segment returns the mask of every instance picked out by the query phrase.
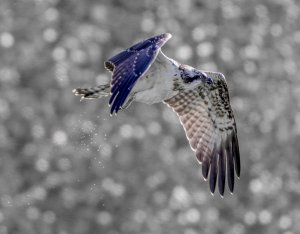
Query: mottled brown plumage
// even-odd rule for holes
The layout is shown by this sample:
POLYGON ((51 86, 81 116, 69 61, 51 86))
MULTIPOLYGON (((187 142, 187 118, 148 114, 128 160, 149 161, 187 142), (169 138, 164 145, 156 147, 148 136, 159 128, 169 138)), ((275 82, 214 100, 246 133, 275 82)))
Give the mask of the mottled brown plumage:
POLYGON ((217 179, 220 194, 223 195, 225 187, 225 179, 227 174, 228 186, 231 192, 233 192, 234 186, 234 168, 238 177, 240 174, 240 165, 239 152, 236 127, 235 121, 230 104, 228 90, 224 76, 220 73, 204 72, 213 80, 212 84, 203 83, 197 85, 192 88, 181 91, 173 97, 164 102, 177 113, 185 131, 191 147, 195 152, 197 158, 202 165, 202 172, 205 179, 207 179, 209 174, 210 191, 214 193, 217 179))

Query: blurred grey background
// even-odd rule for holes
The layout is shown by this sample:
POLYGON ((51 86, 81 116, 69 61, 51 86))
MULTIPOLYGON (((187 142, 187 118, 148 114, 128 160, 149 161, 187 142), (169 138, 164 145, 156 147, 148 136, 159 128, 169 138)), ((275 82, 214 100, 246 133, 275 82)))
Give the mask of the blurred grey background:
POLYGON ((299 71, 300 49, 300 2, 296 0, 212 0, 208 1, 200 0, 97 0, 0 0, 0 219, 0 234, 79 234, 83 233, 124 234, 253 234, 300 234, 300 157, 300 86, 299 71), (162 48, 165 53, 176 60, 204 70, 220 71, 226 75, 237 123, 242 161, 241 179, 236 183, 235 194, 231 196, 227 191, 223 200, 218 194, 211 196, 206 182, 202 179, 201 170, 189 146, 175 113, 162 104, 150 106, 136 103, 117 116, 109 117, 108 99, 81 102, 72 93, 72 88, 93 86, 110 75, 103 67, 103 61, 115 53, 140 40, 164 32, 170 32, 174 37, 162 48))

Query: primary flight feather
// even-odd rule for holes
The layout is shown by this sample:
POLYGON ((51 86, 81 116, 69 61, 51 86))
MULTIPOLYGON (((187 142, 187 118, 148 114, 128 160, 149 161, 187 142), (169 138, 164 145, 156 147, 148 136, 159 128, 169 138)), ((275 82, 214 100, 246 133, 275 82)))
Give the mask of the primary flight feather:
POLYGON ((198 70, 190 66, 181 64, 163 54, 160 48, 171 38, 171 34, 165 33, 142 41, 123 51, 109 59, 105 63, 105 68, 112 72, 112 78, 111 82, 92 88, 79 88, 72 91, 76 94, 85 99, 92 98, 98 98, 110 95, 109 105, 111 114, 116 113, 121 109, 125 109, 134 101, 150 104, 161 102, 165 103, 176 112, 185 131, 188 140, 192 149, 195 153, 197 159, 202 165, 202 172, 204 179, 208 178, 211 192, 215 192, 216 184, 218 184, 219 193, 223 196, 226 182, 226 177, 229 190, 233 193, 234 187, 234 174, 240 177, 240 159, 236 125, 233 113, 230 104, 228 89, 224 75, 217 72, 210 72, 198 70))

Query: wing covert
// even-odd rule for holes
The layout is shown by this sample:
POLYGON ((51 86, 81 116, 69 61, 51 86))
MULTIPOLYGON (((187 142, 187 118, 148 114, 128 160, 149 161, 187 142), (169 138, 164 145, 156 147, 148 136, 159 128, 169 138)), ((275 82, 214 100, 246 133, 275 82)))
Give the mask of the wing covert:
POLYGON ((175 111, 179 117, 180 121, 183 126, 191 147, 195 153, 198 160, 202 165, 202 172, 204 179, 208 178, 211 192, 214 193, 217 182, 220 194, 223 196, 225 187, 225 180, 227 179, 229 189, 232 193, 234 189, 234 170, 239 178, 240 172, 240 159, 235 120, 231 109, 228 91, 225 79, 214 79, 213 84, 197 85, 194 89, 182 91, 172 98, 164 102, 175 111))

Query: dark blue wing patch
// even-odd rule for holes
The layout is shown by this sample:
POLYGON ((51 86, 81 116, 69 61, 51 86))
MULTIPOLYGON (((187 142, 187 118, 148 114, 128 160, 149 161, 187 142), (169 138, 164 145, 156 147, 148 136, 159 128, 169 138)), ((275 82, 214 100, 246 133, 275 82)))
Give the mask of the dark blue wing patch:
POLYGON ((148 69, 151 65, 155 59, 160 49, 171 36, 170 34, 166 33, 145 40, 136 44, 124 51, 112 57, 112 58, 105 62, 105 67, 112 72, 113 72, 111 86, 111 96, 109 102, 111 106, 110 114, 117 113, 120 108, 121 108, 136 82, 148 69))

